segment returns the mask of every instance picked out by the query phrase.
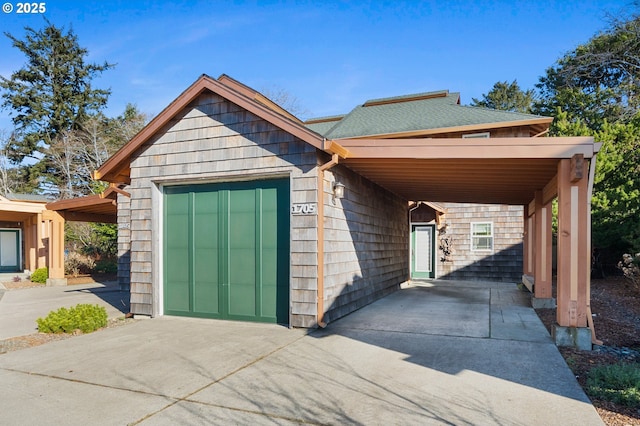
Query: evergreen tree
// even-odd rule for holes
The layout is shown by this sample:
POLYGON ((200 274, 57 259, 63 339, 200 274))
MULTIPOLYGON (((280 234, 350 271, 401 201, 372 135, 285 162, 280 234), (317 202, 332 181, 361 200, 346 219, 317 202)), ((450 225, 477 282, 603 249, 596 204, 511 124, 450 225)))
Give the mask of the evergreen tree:
POLYGON ((106 104, 110 91, 92 88, 92 79, 114 66, 108 63, 98 64, 84 62, 88 52, 79 45, 77 37, 72 30, 65 31, 46 21, 46 27, 38 31, 27 26, 25 39, 20 39, 8 33, 4 33, 12 42, 13 46, 26 55, 26 64, 20 69, 11 74, 10 78, 0 77, 0 89, 2 89, 2 108, 9 110, 15 128, 7 147, 7 154, 12 163, 19 164, 26 158, 31 158, 37 161, 36 166, 31 168, 30 184, 41 180, 42 176, 46 176, 50 185, 64 184, 65 174, 47 154, 47 150, 65 143, 64 133, 82 128, 82 124, 101 110, 106 104))
POLYGON ((472 98, 471 106, 482 107, 500 110, 524 113, 530 113, 534 99, 534 94, 533 90, 522 91, 516 80, 511 83, 508 83, 507 81, 495 83, 493 87, 487 94, 483 94, 481 99, 472 98))
POLYGON ((639 93, 640 87, 640 16, 634 15, 626 19, 612 19, 609 28, 593 37, 589 41, 566 54, 548 69, 537 85, 539 98, 534 107, 534 112, 555 117, 559 109, 568 113, 568 119, 573 120, 578 118, 590 128, 596 130, 601 128, 605 121, 611 123, 621 121, 626 123, 634 118, 640 105, 639 93))

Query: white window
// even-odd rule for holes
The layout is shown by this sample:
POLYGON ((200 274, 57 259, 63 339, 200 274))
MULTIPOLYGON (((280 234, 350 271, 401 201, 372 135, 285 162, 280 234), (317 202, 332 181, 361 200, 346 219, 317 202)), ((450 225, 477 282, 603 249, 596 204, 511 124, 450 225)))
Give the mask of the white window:
POLYGON ((490 138, 490 132, 481 132, 483 133, 464 134, 463 133, 462 138, 490 138))
POLYGON ((493 251, 493 222, 479 222, 477 223, 471 223, 471 251, 493 251))

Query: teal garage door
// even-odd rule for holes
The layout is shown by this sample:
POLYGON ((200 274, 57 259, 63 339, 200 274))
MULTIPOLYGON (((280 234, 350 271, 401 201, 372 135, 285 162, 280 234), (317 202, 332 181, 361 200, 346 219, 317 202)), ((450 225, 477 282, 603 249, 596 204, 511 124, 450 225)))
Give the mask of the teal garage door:
POLYGON ((290 200, 288 179, 167 187, 164 192, 164 309, 166 314, 175 315, 267 322, 288 323, 289 291, 289 210, 290 200))

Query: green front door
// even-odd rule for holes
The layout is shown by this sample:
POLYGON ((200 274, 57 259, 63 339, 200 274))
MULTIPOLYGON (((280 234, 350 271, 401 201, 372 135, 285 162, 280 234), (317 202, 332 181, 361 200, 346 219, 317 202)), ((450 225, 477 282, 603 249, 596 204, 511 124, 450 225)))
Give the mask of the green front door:
POLYGON ((164 307, 165 314, 269 322, 288 323, 289 301, 289 179, 169 187, 164 190, 164 307))
POLYGON ((0 272, 16 272, 20 270, 20 245, 19 230, 5 230, 0 230, 0 272))
POLYGON ((435 278, 435 225, 411 225, 411 277, 415 279, 426 278, 435 278))

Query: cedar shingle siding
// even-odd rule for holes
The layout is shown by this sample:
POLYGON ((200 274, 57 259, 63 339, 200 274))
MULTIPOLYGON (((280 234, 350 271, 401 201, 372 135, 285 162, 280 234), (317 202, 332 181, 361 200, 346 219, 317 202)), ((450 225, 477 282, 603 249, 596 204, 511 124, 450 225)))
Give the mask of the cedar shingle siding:
POLYGON ((325 174, 325 308, 327 312, 325 320, 330 321, 345 315, 399 288, 399 284, 406 281, 409 273, 408 264, 409 237, 407 203, 401 199, 342 166, 336 166, 325 174), (344 198, 333 203, 332 190, 331 185, 336 181, 343 183, 346 189, 344 198))
MULTIPOLYGON (((258 177, 291 176, 291 203, 315 203, 317 199, 317 165, 328 160, 313 147, 219 96, 211 93, 201 95, 139 150, 131 159, 131 184, 127 189, 131 194, 130 206, 125 198, 119 196, 119 252, 123 265, 130 252, 130 272, 123 268, 119 278, 122 286, 127 284, 126 274, 130 274, 131 312, 136 314, 157 315, 157 307, 160 282, 158 264, 162 260, 156 256, 159 235, 160 185, 254 179, 258 177), (126 221, 130 223, 130 229, 124 229, 126 221)), ((334 206, 329 186, 325 187, 326 239, 325 255, 327 276, 325 286, 327 320, 338 318, 386 294, 407 279, 408 228, 405 202, 345 168, 337 166, 324 176, 334 173, 347 185, 347 197, 334 206)), ((291 215, 290 301, 292 326, 311 327, 316 325, 317 271, 317 215, 291 215)))
POLYGON ((501 281, 518 281, 522 274, 523 256, 522 252, 523 206, 491 205, 456 203, 443 203, 447 211, 445 217, 446 233, 439 238, 450 238, 451 253, 447 260, 442 261, 442 253, 438 248, 438 277, 450 279, 501 281), (489 252, 471 250, 471 226, 472 222, 493 222, 493 250, 489 252))

